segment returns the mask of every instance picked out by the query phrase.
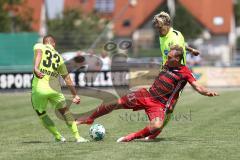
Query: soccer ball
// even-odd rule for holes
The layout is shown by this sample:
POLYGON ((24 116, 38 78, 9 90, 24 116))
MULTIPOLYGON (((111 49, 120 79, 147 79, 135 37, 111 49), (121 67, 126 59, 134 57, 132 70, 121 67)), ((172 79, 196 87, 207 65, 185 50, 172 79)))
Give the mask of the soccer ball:
POLYGON ((94 140, 98 141, 103 139, 105 135, 105 127, 104 129, 103 125, 99 124, 95 124, 91 126, 89 132, 90 137, 94 140))

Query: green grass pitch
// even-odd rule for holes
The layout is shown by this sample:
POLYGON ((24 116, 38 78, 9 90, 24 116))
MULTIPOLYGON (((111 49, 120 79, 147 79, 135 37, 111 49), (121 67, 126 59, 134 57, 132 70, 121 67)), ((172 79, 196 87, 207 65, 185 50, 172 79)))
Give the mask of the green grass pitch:
MULTIPOLYGON (((117 138, 132 132, 143 128, 147 123, 146 118, 143 112, 133 112, 130 110, 123 110, 115 111, 108 115, 97 119, 95 123, 103 124, 107 131, 104 141, 94 142, 79 144, 75 143, 73 137, 63 121, 56 118, 53 109, 49 109, 50 116, 54 121, 56 125, 68 141, 65 143, 56 143, 53 138, 41 124, 31 105, 29 92, 21 93, 1 93, 0 100, 0 159, 13 160, 53 159, 64 160, 82 159, 97 160, 101 159, 108 160, 139 160, 148 159, 171 160, 191 160, 195 159, 204 160, 227 160, 240 159, 240 94, 239 90, 234 91, 228 90, 219 90, 221 96, 214 98, 210 98, 202 96, 190 90, 186 90, 182 95, 177 106, 171 121, 165 128, 161 135, 153 142, 146 142, 116 143, 117 138)), ((77 113, 83 112, 92 109, 102 101, 92 98, 82 97, 80 105, 75 105, 71 107, 72 112, 77 113)), ((80 134, 86 138, 90 138, 88 134, 89 126, 79 126, 80 134)))

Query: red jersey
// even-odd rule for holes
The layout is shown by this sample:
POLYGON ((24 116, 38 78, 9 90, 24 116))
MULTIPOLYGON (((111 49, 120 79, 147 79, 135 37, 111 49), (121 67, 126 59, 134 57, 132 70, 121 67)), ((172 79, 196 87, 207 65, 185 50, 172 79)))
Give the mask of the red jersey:
POLYGON ((173 67, 174 68, 166 66, 165 66, 153 83, 149 90, 150 94, 167 108, 172 107, 172 104, 177 100, 179 96, 179 92, 184 88, 188 81, 190 84, 194 81, 196 81, 190 70, 187 66, 173 67))

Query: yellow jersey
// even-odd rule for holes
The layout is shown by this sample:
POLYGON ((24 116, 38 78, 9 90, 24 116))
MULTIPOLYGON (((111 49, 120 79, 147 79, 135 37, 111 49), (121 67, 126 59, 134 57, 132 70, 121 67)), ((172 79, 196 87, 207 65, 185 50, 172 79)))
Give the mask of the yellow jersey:
POLYGON ((66 66, 62 57, 52 46, 47 44, 47 45, 40 43, 36 43, 33 48, 34 54, 34 58, 35 60, 35 56, 36 50, 40 49, 42 52, 42 57, 38 68, 45 76, 41 79, 38 78, 34 75, 32 83, 32 89, 35 90, 45 92, 50 92, 55 91, 60 92, 61 90, 61 88, 59 80, 59 76, 63 75, 67 75, 68 73, 66 66))

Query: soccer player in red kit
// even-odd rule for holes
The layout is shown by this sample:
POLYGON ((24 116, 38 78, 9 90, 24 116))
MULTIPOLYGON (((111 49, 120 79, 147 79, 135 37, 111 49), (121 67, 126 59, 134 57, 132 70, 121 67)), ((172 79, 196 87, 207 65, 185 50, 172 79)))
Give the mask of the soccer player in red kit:
POLYGON ((144 138, 151 136, 158 135, 164 127, 164 121, 166 118, 167 113, 171 113, 174 109, 173 107, 179 96, 179 92, 184 88, 187 83, 190 83, 193 88, 201 94, 210 97, 219 95, 218 93, 211 91, 200 85, 196 81, 191 72, 187 66, 180 64, 183 57, 183 49, 176 45, 172 46, 168 55, 168 60, 150 88, 149 90, 142 88, 136 91, 130 93, 120 98, 117 103, 111 104, 102 104, 94 110, 89 116, 80 118, 77 121, 78 124, 91 124, 97 118, 104 115, 109 113, 114 110, 119 109, 131 109, 134 111, 141 110, 145 110, 145 112, 148 116, 150 123, 143 129, 125 136, 118 139, 117 142, 127 142, 131 141, 135 139, 144 138))

